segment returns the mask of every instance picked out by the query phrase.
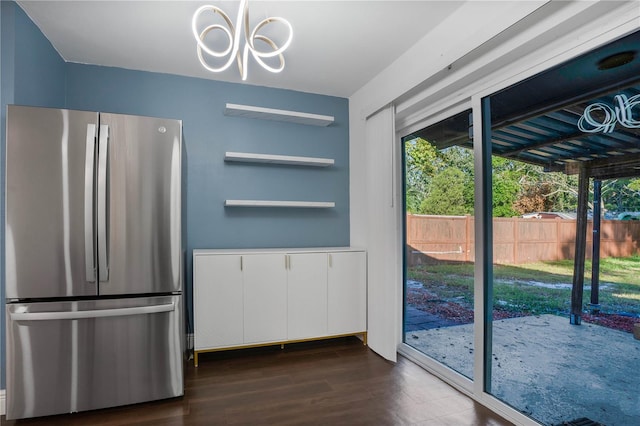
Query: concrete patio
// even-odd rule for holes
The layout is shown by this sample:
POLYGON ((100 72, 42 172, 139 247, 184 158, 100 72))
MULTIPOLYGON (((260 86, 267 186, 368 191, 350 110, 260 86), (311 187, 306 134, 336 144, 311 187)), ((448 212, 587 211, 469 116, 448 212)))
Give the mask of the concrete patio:
MULTIPOLYGON (((640 341, 634 339, 632 334, 584 323, 579 326, 570 325, 568 318, 551 315, 542 315, 501 320, 493 322, 492 379, 492 394, 543 424, 552 425, 585 417, 609 426, 625 426, 639 424, 640 414, 640 341)), ((439 361, 446 361, 446 365, 467 376, 472 377, 473 366, 469 361, 469 348, 473 348, 473 324, 447 326, 425 330, 406 330, 406 342, 439 361)))

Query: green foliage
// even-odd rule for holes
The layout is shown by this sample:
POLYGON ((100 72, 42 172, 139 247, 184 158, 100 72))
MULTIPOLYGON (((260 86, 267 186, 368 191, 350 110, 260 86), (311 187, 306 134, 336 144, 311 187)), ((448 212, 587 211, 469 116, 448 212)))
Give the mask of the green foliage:
POLYGON ((620 212, 627 211, 640 211, 640 179, 615 179, 602 182, 602 204, 605 210, 620 212))
POLYGON ((627 185, 630 190, 638 194, 640 194, 640 178, 636 178, 634 179, 630 179, 628 185, 627 185))
POLYGON ((514 208, 520 188, 519 179, 520 181, 520 175, 515 168, 515 164, 511 161, 498 157, 492 157, 492 164, 493 171, 492 176, 492 187, 493 197, 492 204, 494 217, 511 217, 519 215, 514 208))
POLYGON ((437 149, 428 142, 421 138, 416 138, 405 143, 406 161, 407 170, 416 171, 426 176, 430 176, 434 174, 436 170, 437 149))
POLYGON ((406 209, 408 213, 422 214, 462 215, 473 213, 474 197, 473 166, 473 154, 469 150, 456 146, 441 150, 437 150, 434 145, 423 139, 418 138, 405 142, 406 198, 406 209))
POLYGON ((463 215, 469 213, 473 213, 465 209, 465 176, 462 171, 452 166, 446 168, 432 179, 431 186, 431 190, 420 206, 420 213, 436 215, 463 215))
POLYGON ((430 143, 420 138, 405 142, 405 150, 406 210, 410 213, 419 214, 421 206, 427 193, 430 181, 430 177, 434 175, 435 171, 436 150, 430 143))
MULTIPOLYGON (((405 141, 406 189, 406 211, 415 214, 430 214, 453 215, 474 214, 474 168, 473 151, 455 145, 439 151, 432 143, 420 138, 405 141)), ((578 176, 556 172, 545 172, 542 167, 499 157, 492 157, 492 188, 493 194, 492 205, 494 217, 511 217, 539 211, 575 212, 577 208, 577 198, 578 176)), ((602 187, 602 206, 605 211, 640 211, 640 178, 633 179, 616 179, 604 181, 602 187)))

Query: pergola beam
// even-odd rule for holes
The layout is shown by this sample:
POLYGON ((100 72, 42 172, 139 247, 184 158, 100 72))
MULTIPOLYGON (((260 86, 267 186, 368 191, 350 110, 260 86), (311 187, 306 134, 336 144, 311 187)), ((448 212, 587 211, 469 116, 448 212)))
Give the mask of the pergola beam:
POLYGON ((582 167, 586 167, 590 169, 590 175, 594 177, 608 172, 613 173, 616 169, 620 173, 624 173, 628 172, 629 176, 640 175, 640 154, 636 154, 624 153, 624 154, 612 156, 608 158, 596 159, 588 161, 568 163, 551 171, 561 171, 567 174, 575 174, 579 173, 582 167))

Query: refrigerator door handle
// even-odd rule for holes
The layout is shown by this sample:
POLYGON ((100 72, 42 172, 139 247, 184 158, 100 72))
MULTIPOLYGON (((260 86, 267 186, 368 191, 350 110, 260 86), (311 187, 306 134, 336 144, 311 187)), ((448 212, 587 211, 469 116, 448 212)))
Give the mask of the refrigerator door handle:
POLYGON ((10 312, 9 314, 11 321, 39 321, 62 320, 69 320, 99 318, 126 316, 170 312, 175 310, 175 303, 171 303, 158 305, 134 307, 110 309, 86 310, 82 311, 42 312, 10 312))
POLYGON ((107 281, 109 277, 108 252, 107 236, 108 232, 107 227, 107 221, 108 207, 107 203, 108 155, 109 129, 109 125, 100 125, 99 133, 98 160, 98 205, 97 209, 98 227, 98 268, 99 278, 100 282, 107 281))
POLYGON ((86 147, 85 174, 84 221, 86 278, 87 282, 96 282, 95 259, 94 221, 94 203, 95 149, 96 124, 87 124, 86 147))

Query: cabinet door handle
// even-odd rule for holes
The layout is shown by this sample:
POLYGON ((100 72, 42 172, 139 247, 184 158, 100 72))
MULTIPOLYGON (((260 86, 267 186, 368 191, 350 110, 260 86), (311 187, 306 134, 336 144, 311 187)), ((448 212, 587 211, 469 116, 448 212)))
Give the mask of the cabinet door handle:
POLYGON ((332 256, 331 254, 327 255, 329 256, 329 267, 332 267, 332 256))
POLYGON ((240 256, 240 270, 243 271, 243 256, 240 256))

